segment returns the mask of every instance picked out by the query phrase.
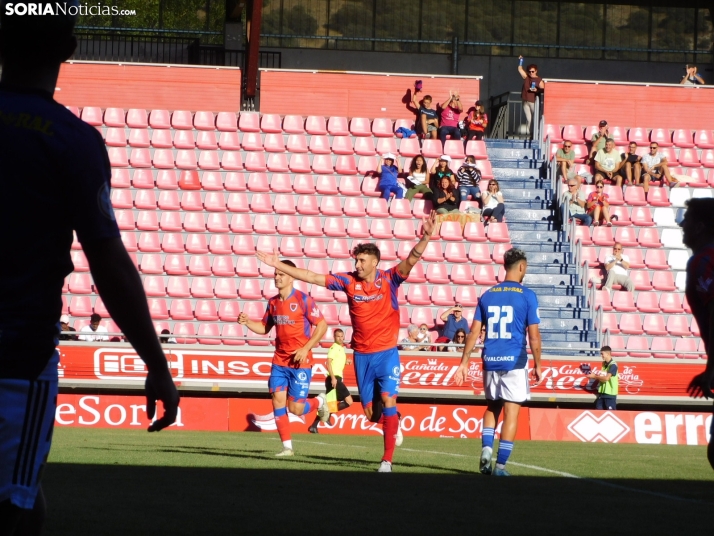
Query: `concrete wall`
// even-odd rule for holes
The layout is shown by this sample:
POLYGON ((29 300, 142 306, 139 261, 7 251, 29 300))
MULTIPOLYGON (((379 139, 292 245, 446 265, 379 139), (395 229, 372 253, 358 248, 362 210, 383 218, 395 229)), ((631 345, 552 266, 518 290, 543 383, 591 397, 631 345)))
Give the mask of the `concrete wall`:
MULTIPOLYGON (((282 52, 282 68, 300 69, 341 70, 427 74, 451 74, 451 54, 421 54, 303 49, 265 49, 282 52)), ((527 63, 533 62, 539 66, 539 74, 546 78, 635 82, 678 83, 684 73, 684 64, 629 61, 537 58, 530 60, 526 59, 527 63)), ((493 56, 460 56, 459 75, 480 75, 484 77, 481 87, 481 96, 484 100, 508 91, 520 91, 522 82, 517 70, 518 61, 516 57, 493 56)), ((707 82, 714 83, 711 65, 700 66, 700 73, 707 82)))

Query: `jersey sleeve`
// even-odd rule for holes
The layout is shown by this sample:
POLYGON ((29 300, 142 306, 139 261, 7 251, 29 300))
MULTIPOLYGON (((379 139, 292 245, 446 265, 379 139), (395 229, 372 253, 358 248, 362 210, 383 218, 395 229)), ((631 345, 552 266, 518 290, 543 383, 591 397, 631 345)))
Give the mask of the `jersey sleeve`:
POLYGON ((540 321, 537 297, 535 293, 530 290, 527 294, 527 309, 526 324, 527 326, 540 324, 540 321))
POLYGON ((483 303, 483 299, 480 299, 478 305, 475 310, 474 319, 474 321, 478 321, 483 323, 486 316, 483 309, 484 307, 483 303))
POLYGON ((332 345, 328 351, 326 360, 334 360, 339 357, 339 349, 334 346, 336 345, 332 345))
POLYGON ((80 243, 85 244, 98 240, 116 238, 120 236, 110 198, 111 169, 106 149, 98 132, 91 128, 91 130, 83 130, 78 142, 79 146, 75 147, 73 152, 68 153, 65 163, 65 167, 69 191, 68 200, 72 217, 72 223, 80 243))
POLYGON ((266 308, 264 316, 261 322, 265 327, 267 333, 272 329, 274 325, 274 321, 273 317, 270 312, 270 301, 266 308))
POLYGON ((350 284, 352 279, 351 274, 347 273, 340 273, 338 274, 330 274, 326 276, 326 288, 330 290, 337 291, 345 291, 350 284))
POLYGON ((385 275, 392 285, 396 286, 400 286, 407 278, 400 273, 398 269, 398 265, 397 265, 384 272, 385 275))
POLYGON ((303 301, 305 309, 305 314, 307 318, 311 325, 315 326, 324 318, 314 299, 310 296, 304 295, 303 301))
POLYGON ((618 367, 616 363, 613 363, 608 367, 607 372, 613 376, 617 376, 618 372, 618 367))

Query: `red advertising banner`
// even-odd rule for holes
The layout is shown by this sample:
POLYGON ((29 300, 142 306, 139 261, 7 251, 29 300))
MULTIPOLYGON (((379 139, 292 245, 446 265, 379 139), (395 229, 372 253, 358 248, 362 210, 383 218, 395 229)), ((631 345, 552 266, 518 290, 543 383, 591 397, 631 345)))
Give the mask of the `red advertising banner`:
POLYGON ((629 411, 568 410, 532 408, 530 412, 531 439, 538 440, 596 442, 683 445, 708 445, 712 418, 712 413, 629 411))
MULTIPOLYGON (((270 374, 272 353, 253 349, 227 351, 176 346, 176 348, 165 348, 173 376, 178 383, 185 381, 205 381, 207 391, 214 382, 234 382, 257 388, 267 388, 267 380, 270 374)), ((146 373, 145 365, 130 346, 100 346, 64 345, 60 346, 60 377, 64 379, 101 381, 142 380, 146 373)), ((687 397, 686 388, 692 377, 702 371, 704 362, 684 361, 677 363, 643 359, 619 360, 620 395, 647 397, 687 397)), ((477 358, 471 361, 469 379, 464 385, 457 387, 453 380, 460 358, 453 355, 421 355, 403 353, 401 357, 401 391, 431 391, 479 394, 483 393, 483 373, 481 361, 477 358)), ((557 396, 595 394, 594 380, 588 380, 579 368, 582 362, 590 364, 593 369, 599 369, 601 364, 598 358, 579 361, 543 358, 543 382, 531 388, 534 394, 557 396)), ((323 385, 326 376, 325 353, 314 353, 312 384, 316 388, 323 385)), ((347 366, 344 372, 344 382, 355 391, 356 384, 353 366, 347 366)))

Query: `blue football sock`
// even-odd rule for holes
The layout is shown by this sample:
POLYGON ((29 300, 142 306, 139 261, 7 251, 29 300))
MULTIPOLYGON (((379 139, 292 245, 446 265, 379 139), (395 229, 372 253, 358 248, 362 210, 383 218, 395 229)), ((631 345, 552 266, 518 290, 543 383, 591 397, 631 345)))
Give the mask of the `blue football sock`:
POLYGON ((493 449, 494 437, 494 432, 495 432, 494 428, 483 428, 482 435, 482 448, 488 447, 493 449))
POLYGON ((397 415, 397 410, 396 406, 394 407, 386 408, 386 406, 383 410, 383 415, 386 416, 390 416, 397 415))
POLYGON ((513 442, 509 441, 501 440, 499 444, 499 448, 496 463, 499 465, 504 466, 507 462, 510 455, 513 449, 513 442))

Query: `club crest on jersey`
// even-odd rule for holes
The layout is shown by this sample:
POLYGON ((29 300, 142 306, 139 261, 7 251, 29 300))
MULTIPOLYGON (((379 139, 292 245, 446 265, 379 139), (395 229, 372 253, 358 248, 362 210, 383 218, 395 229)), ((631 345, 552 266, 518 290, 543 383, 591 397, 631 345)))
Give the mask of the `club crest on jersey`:
POLYGON ((382 279, 381 277, 377 279, 376 279, 374 283, 374 284, 377 289, 381 289, 382 285, 382 279))
POLYGON ((320 312, 318 308, 316 307, 314 307, 310 314, 314 317, 318 317, 320 316, 320 312))
POLYGON ((358 283, 358 284, 355 285, 355 290, 363 291, 362 290, 362 285, 358 283))
POLYGON ((298 373, 298 379, 301 381, 305 381, 307 380, 307 376, 306 372, 302 371, 298 373))
POLYGON ((298 307, 298 304, 294 303, 292 303, 291 302, 290 307, 291 312, 296 312, 298 307))
POLYGON ((712 278, 709 278, 705 279, 704 277, 700 276, 698 279, 697 285, 696 287, 698 292, 708 292, 709 288, 710 287, 712 282, 712 278))
POLYGON ((392 371, 394 376, 397 377, 400 375, 400 366, 395 366, 394 368, 393 366, 393 371, 392 371))

